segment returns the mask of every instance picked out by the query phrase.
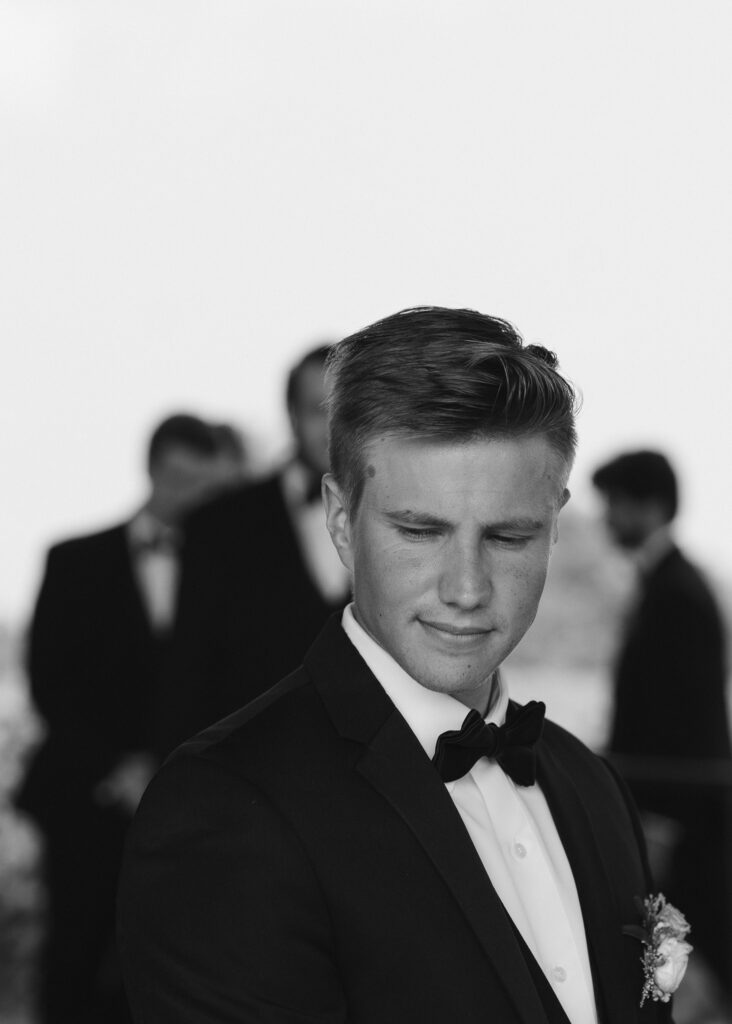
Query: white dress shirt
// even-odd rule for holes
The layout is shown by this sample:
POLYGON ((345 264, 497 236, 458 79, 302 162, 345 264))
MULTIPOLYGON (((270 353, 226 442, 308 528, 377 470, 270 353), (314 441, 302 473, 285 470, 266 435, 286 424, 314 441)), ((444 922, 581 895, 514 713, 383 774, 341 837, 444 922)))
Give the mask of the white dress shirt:
MULTIPOLYGON (((517 786, 493 759, 481 758, 464 778, 445 784, 496 892, 543 971, 572 1024, 597 1024, 596 1006, 581 909, 571 869, 548 806, 538 784, 528 787, 517 786)), ((418 739, 430 760, 434 755, 438 736, 445 731, 459 729, 470 709, 448 694, 426 689, 409 676, 383 648, 359 625, 350 604, 343 613, 342 624, 345 632, 418 739)), ((498 695, 484 721, 502 726, 508 702, 508 693, 497 674, 498 695)))
POLYGON ((134 574, 141 591, 150 624, 155 632, 165 632, 172 626, 176 610, 180 568, 175 531, 161 522, 146 509, 141 509, 127 525, 127 535, 131 553, 134 574), (155 545, 162 538, 164 543, 155 545))

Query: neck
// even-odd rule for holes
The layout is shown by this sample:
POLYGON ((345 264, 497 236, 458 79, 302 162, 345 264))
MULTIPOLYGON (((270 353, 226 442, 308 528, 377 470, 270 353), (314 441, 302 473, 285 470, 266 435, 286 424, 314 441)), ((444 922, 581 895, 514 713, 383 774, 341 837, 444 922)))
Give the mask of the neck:
POLYGON ((143 507, 143 511, 150 515, 160 523, 165 526, 171 527, 175 525, 174 518, 161 502, 156 500, 155 495, 151 495, 143 507))
POLYGON ((663 559, 674 543, 671 529, 669 524, 663 524, 649 534, 639 546, 633 551, 632 556, 641 572, 648 573, 663 559))
POLYGON ((484 685, 468 693, 460 694, 456 693, 452 695, 467 707, 478 712, 484 718, 495 708, 500 699, 502 683, 499 670, 495 670, 488 679, 488 693, 486 698, 484 685))

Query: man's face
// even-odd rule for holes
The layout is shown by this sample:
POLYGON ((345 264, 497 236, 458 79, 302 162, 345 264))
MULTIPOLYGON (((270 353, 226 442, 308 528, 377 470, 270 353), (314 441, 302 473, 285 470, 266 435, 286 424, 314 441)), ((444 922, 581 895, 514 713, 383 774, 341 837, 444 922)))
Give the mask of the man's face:
POLYGON ((300 456, 305 464, 317 474, 321 475, 329 470, 328 449, 328 432, 327 413, 324 405, 326 396, 323 366, 317 363, 305 365, 299 372, 292 404, 289 410, 292 427, 297 443, 300 456))
POLYGON ((178 522, 188 512, 217 493, 222 487, 222 471, 219 461, 216 457, 202 454, 183 445, 176 444, 165 447, 150 469, 152 488, 150 508, 162 521, 171 524, 178 522))
POLYGON ((558 511, 568 495, 564 488, 566 469, 563 459, 539 436, 504 440, 477 440, 458 445, 400 437, 383 438, 370 444, 365 454, 366 477, 361 502, 354 516, 349 518, 336 482, 327 476, 328 527, 343 561, 353 574, 355 609, 359 622, 414 679, 429 689, 449 693, 467 705, 484 712, 490 693, 490 676, 512 650, 534 620, 545 580, 551 548, 556 538, 558 511))
POLYGON ((618 492, 614 492, 605 496, 605 520, 609 533, 619 546, 629 551, 636 549, 642 545, 645 541, 667 518, 661 505, 653 501, 634 498, 618 492))

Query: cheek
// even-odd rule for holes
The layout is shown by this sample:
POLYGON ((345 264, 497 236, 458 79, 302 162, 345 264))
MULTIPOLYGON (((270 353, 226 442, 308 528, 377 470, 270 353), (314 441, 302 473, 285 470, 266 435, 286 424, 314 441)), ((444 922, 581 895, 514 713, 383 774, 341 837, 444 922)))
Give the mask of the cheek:
POLYGON ((308 422, 302 432, 302 435, 306 442, 311 445, 318 443, 321 435, 316 425, 308 422))
POLYGON ((385 555, 383 562, 384 579, 388 579, 389 588, 393 595, 401 597, 405 601, 436 589, 440 573, 439 558, 435 556, 434 550, 426 545, 422 546, 410 546, 394 545, 385 555))
POLYGON ((523 619, 533 620, 545 583, 548 566, 548 552, 546 557, 533 558, 525 563, 516 567, 510 576, 509 588, 510 592, 510 601, 517 614, 523 619))
POLYGON ((406 606, 412 596, 419 592, 424 573, 422 561, 413 551, 405 551, 397 545, 386 545, 376 538, 367 550, 366 557, 358 560, 355 574, 358 588, 364 595, 368 594, 372 604, 377 604, 380 612, 386 609, 396 610, 401 606, 406 606))
POLYGON ((327 420, 321 416, 319 414, 311 419, 308 424, 308 432, 311 437, 314 438, 320 439, 327 435, 327 420))

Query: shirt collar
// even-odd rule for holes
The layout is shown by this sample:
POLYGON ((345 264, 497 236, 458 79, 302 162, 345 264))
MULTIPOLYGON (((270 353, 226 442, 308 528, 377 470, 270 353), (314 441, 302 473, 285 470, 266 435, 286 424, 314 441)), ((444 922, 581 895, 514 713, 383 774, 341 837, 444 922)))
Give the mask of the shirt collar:
MULTIPOLYGON (((428 689, 412 678, 394 659, 357 621, 354 614, 354 604, 349 604, 344 610, 341 621, 345 633, 414 733, 430 760, 434 756, 437 740, 441 733, 450 730, 459 730, 470 710, 461 702, 448 694, 428 689)), ((498 672, 494 674, 498 687, 498 697, 485 718, 486 723, 504 724, 508 701, 508 694, 498 672)))
POLYGON ((178 530, 164 523, 151 513, 147 508, 143 507, 132 517, 127 526, 127 534, 132 547, 148 545, 161 537, 169 538, 172 544, 178 541, 178 530))

